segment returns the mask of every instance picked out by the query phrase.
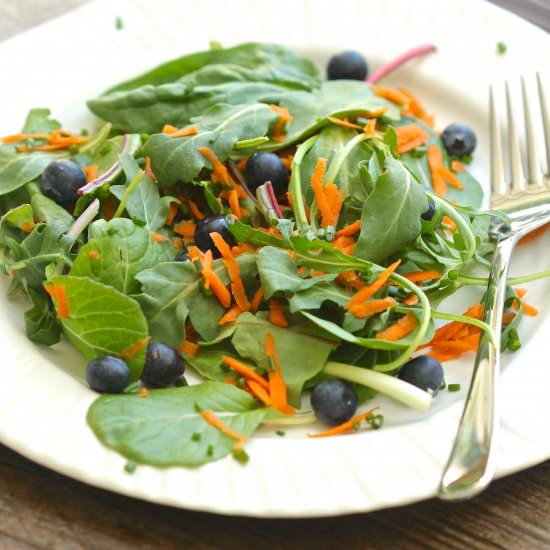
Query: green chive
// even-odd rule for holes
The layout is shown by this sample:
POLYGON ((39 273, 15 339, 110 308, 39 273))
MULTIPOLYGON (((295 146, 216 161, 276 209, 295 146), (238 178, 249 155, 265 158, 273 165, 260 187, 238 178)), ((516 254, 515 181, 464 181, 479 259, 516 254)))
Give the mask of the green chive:
POLYGON ((200 441, 202 437, 201 433, 195 432, 194 432, 191 437, 191 440, 196 442, 200 441))
POLYGON ((123 20, 120 16, 116 16, 115 19, 115 26, 116 30, 122 30, 124 26, 124 24, 123 20))
POLYGON ((137 463, 132 460, 128 460, 125 465, 124 468, 124 470, 128 473, 132 473, 136 470, 137 466, 137 463))
POLYGON ((274 433, 277 433, 275 434, 281 437, 284 437, 286 434, 286 432, 282 430, 278 430, 274 433))
POLYGON ((450 392, 455 392, 460 391, 461 387, 461 385, 457 383, 453 384, 448 384, 447 389, 450 392))
POLYGON ((497 53, 500 55, 502 55, 506 54, 507 50, 507 45, 502 41, 501 41, 497 43, 497 53))
POLYGON ((213 445, 209 445, 207 449, 207 456, 211 457, 212 455, 213 457, 214 449, 213 445))

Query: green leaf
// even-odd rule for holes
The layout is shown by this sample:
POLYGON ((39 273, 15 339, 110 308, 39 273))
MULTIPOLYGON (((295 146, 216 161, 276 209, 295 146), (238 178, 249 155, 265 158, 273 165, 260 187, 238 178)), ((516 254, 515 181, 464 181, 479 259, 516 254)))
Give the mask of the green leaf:
POLYGON ((43 290, 38 291, 30 290, 29 295, 33 303, 33 307, 25 312, 24 317, 26 334, 30 340, 36 343, 49 346, 56 344, 60 340, 61 330, 61 326, 58 321, 54 311, 52 302, 43 290))
POLYGON ((257 263, 262 286, 264 290, 265 299, 268 299, 278 292, 289 292, 293 293, 335 280, 336 274, 331 274, 308 279, 301 278, 298 273, 297 266, 290 257, 287 251, 274 247, 266 246, 259 251, 257 263))
POLYGON ((5 213, 0 220, 0 225, 4 227, 9 226, 18 230, 27 232, 26 229, 34 227, 33 212, 33 207, 29 204, 22 204, 5 213))
MULTIPOLYGON (((136 277, 142 286, 142 293, 137 297, 148 320, 151 336, 177 348, 185 337, 185 323, 189 315, 194 327, 204 340, 212 340, 218 335, 218 322, 225 311, 212 294, 207 294, 202 290, 203 280, 191 262, 164 262, 140 273, 136 277)), ((237 259, 245 286, 256 272, 255 254, 241 254, 237 259)), ((221 260, 215 260, 213 270, 226 284, 229 280, 225 268, 221 260)))
POLYGON ((22 129, 22 133, 50 133, 54 130, 61 128, 60 122, 50 117, 51 113, 50 109, 46 108, 34 108, 29 111, 22 129))
POLYGON ((295 313, 304 310, 319 309, 325 301, 332 302, 342 307, 348 303, 352 296, 352 294, 344 290, 335 284, 316 285, 312 288, 295 293, 289 301, 289 305, 291 313, 295 313))
POLYGON ((127 394, 102 396, 93 403, 88 412, 87 420, 97 437, 106 445, 139 464, 147 464, 160 467, 179 466, 196 466, 219 459, 231 453, 235 445, 235 440, 208 424, 198 410, 213 410, 224 424, 239 434, 249 436, 255 431, 270 410, 265 408, 259 409, 256 400, 246 393, 230 385, 216 382, 206 382, 198 385, 169 389, 151 390, 145 399, 127 394))
POLYGON ((266 135, 270 127, 278 119, 278 115, 266 104, 257 103, 241 105, 215 105, 208 110, 199 118, 193 121, 193 126, 199 129, 195 136, 175 138, 164 134, 154 134, 145 145, 144 154, 150 158, 153 171, 163 185, 172 185, 179 181, 189 182, 195 179, 204 168, 209 168, 210 164, 197 149, 201 147, 209 147, 223 163, 229 157, 237 141, 266 135))
POLYGON ((378 180, 375 188, 364 203, 361 218, 361 231, 353 255, 378 263, 415 241, 421 231, 421 214, 428 209, 428 202, 423 188, 414 180, 409 172, 401 163, 390 156, 385 161, 385 170, 378 180))
POLYGON ((282 374, 288 389, 289 400, 294 406, 299 406, 301 392, 305 382, 321 371, 331 351, 337 346, 338 342, 332 339, 323 331, 307 322, 295 324, 285 328, 272 325, 263 313, 259 313, 255 316, 249 313, 243 313, 238 317, 232 343, 241 357, 250 359, 263 368, 268 368, 268 364, 265 349, 265 337, 268 332, 272 333, 280 362, 282 374))
POLYGON ((139 292, 140 286, 135 276, 142 271, 154 267, 159 263, 169 261, 174 258, 175 252, 171 244, 167 242, 157 242, 153 241, 150 231, 145 227, 138 226, 128 219, 118 218, 110 221, 98 220, 90 228, 90 241, 80 248, 78 255, 74 262, 70 272, 72 276, 88 277, 113 287, 125 294, 131 294, 139 292))
MULTIPOLYGON (((63 286, 69 307, 69 316, 65 319, 60 319, 65 337, 89 360, 99 356, 110 355, 118 355, 129 350, 139 342, 148 337, 147 322, 137 302, 114 288, 85 277, 59 276, 48 282, 50 284, 63 286)), ((143 368, 146 345, 132 356, 125 359, 134 380, 138 379, 143 368)))
POLYGON ((204 379, 222 382, 228 378, 233 377, 234 372, 224 366, 223 359, 224 356, 230 356, 242 361, 242 360, 228 341, 226 341, 214 345, 206 347, 201 346, 198 351, 193 357, 185 356, 186 362, 198 372, 204 379))
MULTIPOLYGON (((136 189, 131 192, 126 206, 126 210, 132 219, 144 223, 147 228, 151 231, 155 231, 164 226, 167 218, 170 203, 173 199, 170 197, 160 197, 158 186, 154 184, 149 176, 144 175, 138 184, 136 189)), ((127 179, 127 185, 111 186, 111 192, 120 200, 121 200, 128 186, 140 170, 139 166, 133 157, 129 154, 125 154, 120 156, 120 161, 124 169, 127 179)))
POLYGON ((73 223, 74 219, 69 212, 52 200, 40 193, 35 193, 31 198, 31 203, 34 215, 38 221, 42 222, 55 229, 56 232, 63 233, 69 229, 73 223))

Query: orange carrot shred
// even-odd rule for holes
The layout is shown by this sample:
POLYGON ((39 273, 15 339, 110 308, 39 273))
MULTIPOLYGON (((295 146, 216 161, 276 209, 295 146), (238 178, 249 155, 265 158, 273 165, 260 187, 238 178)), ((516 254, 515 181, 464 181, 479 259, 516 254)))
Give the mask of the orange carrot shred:
POLYGON ((187 220, 182 220, 174 226, 174 232, 182 236, 183 237, 192 239, 194 237, 196 229, 196 225, 193 221, 187 220))
POLYGON ((250 311, 254 313, 258 311, 259 308, 264 296, 264 292, 263 288, 260 287, 255 293, 252 300, 250 307, 250 311))
POLYGON ((83 168, 83 171, 86 177, 86 181, 89 182, 95 179, 96 179, 98 171, 98 166, 96 165, 88 165, 83 168))
POLYGON ((451 186, 455 187, 457 189, 463 189, 463 185, 453 172, 444 167, 443 166, 440 170, 442 174, 451 186))
POLYGON ((401 263, 401 259, 393 263, 380 274, 374 281, 363 288, 354 295, 346 307, 349 309, 349 307, 360 304, 370 298, 383 287, 386 282, 401 263))
POLYGON ((402 276, 406 278, 413 283, 439 279, 441 277, 441 273, 437 271, 431 270, 433 271, 417 271, 413 272, 403 273, 402 276))
POLYGON ((155 183, 157 183, 157 179, 152 169, 151 165, 151 161, 150 157, 146 156, 145 159, 145 174, 155 183))
POLYGON ((218 325, 222 326, 228 324, 233 323, 242 312, 241 308, 236 304, 235 304, 222 316, 218 322, 218 325))
POLYGON ((395 306, 397 303, 394 299, 390 297, 379 299, 371 299, 364 302, 363 303, 348 305, 347 308, 353 315, 359 318, 364 318, 386 310, 395 306))
POLYGON ((534 240, 547 231, 550 227, 550 223, 548 223, 532 231, 523 237, 519 240, 518 245, 523 245, 534 240))
POLYGON ((419 301, 418 296, 415 294, 411 293, 406 296, 403 301, 404 304, 411 306, 417 305, 419 301))
POLYGON ((408 313, 400 318, 396 323, 377 333, 375 338, 393 341, 400 340, 415 330, 417 323, 416 316, 412 313, 408 313))
POLYGON ((506 325, 507 324, 511 323, 514 319, 516 314, 514 312, 508 311, 506 312, 504 312, 502 319, 502 323, 506 325))
POLYGON ((410 102, 407 109, 405 110, 405 114, 409 114, 419 119, 429 126, 433 128, 435 123, 434 116, 427 113, 425 109, 421 103, 412 92, 406 89, 400 89, 399 91, 409 98, 410 102))
POLYGON ((212 183, 220 182, 226 184, 230 184, 230 177, 228 171, 226 167, 219 159, 212 149, 205 147, 199 147, 198 151, 205 159, 209 161, 212 167, 212 183))
POLYGON ((206 217, 205 216, 200 210, 195 202, 187 198, 186 202, 192 215, 197 219, 200 221, 204 219, 206 217))
POLYGON ((335 237, 337 238, 343 236, 351 236, 357 233, 361 230, 361 222, 362 221, 358 220, 351 224, 344 227, 336 232, 335 237))
POLYGON ((249 367, 240 361, 230 356, 223 356, 223 363, 236 372, 247 380, 251 380, 255 382, 262 387, 267 390, 269 387, 268 381, 267 381, 250 367, 249 367))
POLYGON ((21 229, 24 233, 31 233, 35 226, 36 225, 32 222, 26 222, 22 224, 21 229))
POLYGON ((148 389, 144 386, 140 388, 137 393, 138 396, 143 399, 148 397, 149 392, 148 389))
POLYGON ((269 308, 269 315, 270 321, 273 325, 281 327, 288 327, 288 321, 285 314, 282 303, 278 300, 273 298, 268 302, 269 308))
POLYGON ((170 226, 172 225, 177 214, 179 210, 179 206, 176 202, 171 202, 170 205, 166 220, 165 225, 170 226))
POLYGON ((366 284, 361 277, 359 277, 356 272, 351 271, 346 272, 342 272, 336 277, 336 282, 342 286, 352 288, 356 290, 360 290, 366 286, 366 284))
POLYGON ((273 130, 272 136, 272 140, 277 141, 284 141, 284 130, 286 125, 292 123, 293 118, 287 109, 273 104, 269 106, 273 111, 279 115, 279 119, 276 124, 273 130))
POLYGON ((377 118, 369 118, 363 129, 364 132, 368 135, 373 135, 376 133, 376 129, 377 123, 378 122, 377 118))
POLYGON ((51 297, 54 302, 55 307, 57 315, 60 319, 68 319, 70 314, 70 307, 68 299, 66 295, 66 290, 63 284, 57 283, 59 284, 48 284, 44 286, 45 290, 51 297))
POLYGON ((213 427, 231 438, 236 441, 234 448, 235 451, 242 449, 247 439, 247 437, 235 431, 220 420, 212 410, 205 410, 200 413, 204 420, 213 427))
POLYGON ((420 134, 412 139, 404 143, 400 144, 398 142, 397 151, 398 154, 402 154, 415 149, 420 146, 424 144, 429 140, 430 136, 426 131, 422 130, 420 134))
POLYGON ((153 241, 158 242, 167 241, 168 239, 168 237, 162 234, 155 232, 151 232, 151 234, 153 241))
POLYGON ((236 190, 232 189, 229 193, 228 200, 230 208, 233 214, 236 218, 240 218, 241 216, 241 209, 240 207, 238 194, 236 190))
POLYGON ((272 367, 269 372, 269 393, 272 401, 272 405, 280 411, 288 415, 293 415, 296 410, 288 404, 287 389, 282 373, 280 363, 273 336, 269 331, 265 336, 266 352, 266 356, 270 359, 272 367))
POLYGON ((441 173, 441 169, 444 168, 442 152, 436 144, 433 143, 429 145, 427 153, 428 163, 432 179, 432 185, 435 193, 440 196, 445 196, 447 191, 444 175, 441 173))
POLYGON ((133 344, 124 350, 118 353, 119 357, 126 359, 131 359, 137 355, 140 352, 148 345, 150 339, 149 335, 145 337, 138 340, 133 344))
POLYGON ((455 221, 448 216, 444 215, 442 219, 443 223, 448 226, 448 227, 451 232, 455 232, 456 231, 458 227, 455 221))
POLYGON ((363 131, 363 127, 357 124, 352 123, 346 118, 342 119, 334 117, 327 117, 327 119, 333 124, 347 128, 354 129, 361 131, 363 131))
POLYGON ((406 106, 410 103, 410 99, 408 96, 397 90, 377 85, 372 86, 373 92, 377 95, 395 103, 402 106, 406 106))
MULTIPOLYGON (((523 309, 524 313, 528 316, 537 316, 539 313, 538 309, 526 303, 523 299, 528 290, 521 288, 514 288, 521 301, 523 305, 523 309)), ((519 305, 514 301, 513 306, 515 310, 519 310, 519 305)))
POLYGON ((196 343, 186 339, 180 345, 178 349, 178 351, 187 355, 192 358, 193 357, 194 357, 199 350, 200 349, 200 345, 196 343))
POLYGON ((461 162, 456 160, 453 160, 451 163, 451 167, 454 172, 460 172, 464 171, 465 167, 464 163, 461 162))
POLYGON ((271 406, 272 402, 271 398, 266 390, 259 384, 252 380, 247 380, 246 383, 252 394, 252 395, 258 399, 267 406, 271 406))
POLYGON ((187 137, 195 135, 198 133, 198 129, 195 127, 191 127, 185 128, 180 130, 173 126, 166 123, 163 128, 162 133, 171 137, 187 137))
POLYGON ((344 433, 351 430, 358 424, 362 421, 370 417, 378 407, 374 407, 374 408, 364 413, 357 415, 351 419, 336 426, 330 429, 325 431, 307 435, 311 438, 316 438, 327 437, 344 433))

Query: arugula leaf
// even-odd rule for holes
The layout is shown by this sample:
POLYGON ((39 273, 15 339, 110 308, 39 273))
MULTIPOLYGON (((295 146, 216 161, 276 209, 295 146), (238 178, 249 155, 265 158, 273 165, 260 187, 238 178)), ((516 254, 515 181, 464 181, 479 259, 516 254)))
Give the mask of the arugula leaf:
POLYGON ((52 302, 43 290, 35 290, 29 289, 29 296, 33 303, 33 307, 25 312, 24 317, 26 334, 30 340, 36 343, 49 346, 56 344, 60 340, 61 330, 61 326, 58 321, 54 311, 52 302))
POLYGON ((314 63, 309 60, 296 55, 293 51, 280 45, 263 43, 246 43, 230 48, 217 48, 186 55, 163 64, 131 80, 119 84, 109 89, 106 94, 118 91, 134 89, 147 84, 157 85, 175 81, 193 72, 215 64, 224 64, 229 63, 249 69, 260 69, 261 75, 260 80, 270 80, 287 84, 299 88, 308 88, 316 87, 319 83, 319 73, 314 63))
POLYGON ((164 134, 154 134, 145 145, 144 154, 150 157, 153 171, 159 180, 165 185, 172 185, 179 181, 189 182, 196 178, 202 169, 209 167, 208 162, 198 151, 198 147, 210 147, 222 162, 229 158, 234 146, 237 141, 266 135, 270 126, 276 122, 278 115, 268 106, 264 104, 250 104, 246 105, 215 105, 193 122, 193 126, 198 127, 198 134, 191 137, 174 138, 164 134))
POLYGON ((332 274, 306 279, 302 278, 298 273, 297 267, 286 251, 274 247, 266 246, 259 251, 257 263, 262 286, 264 290, 265 298, 268 299, 278 292, 284 291, 294 293, 328 282, 332 281, 336 278, 337 274, 332 274))
MULTIPOLYGON (((174 200, 171 196, 160 197, 158 186, 154 184, 149 176, 144 175, 138 184, 136 189, 131 192, 126 206, 126 210, 132 219, 144 223, 150 231, 155 231, 163 227, 166 221, 170 203, 174 200)), ((139 166, 133 157, 130 154, 126 153, 120 156, 120 162, 127 178, 127 185, 111 186, 111 193, 121 200, 129 184, 135 177, 140 170, 139 166)))
POLYGON ((162 467, 177 466, 196 466, 222 458, 232 452, 235 443, 233 439, 207 423, 200 414, 199 410, 213 410, 224 424, 244 436, 251 436, 269 412, 267 408, 259 408, 256 400, 245 392, 230 385, 217 382, 206 382, 198 385, 170 389, 150 390, 146 399, 131 394, 109 395, 102 396, 93 403, 88 412, 87 421, 98 438, 106 445, 114 449, 125 457, 138 463, 162 467))
POLYGON ((331 351, 338 346, 338 342, 328 337, 326 332, 307 322, 296 323, 286 328, 279 327, 271 324, 264 313, 253 314, 247 313, 241 314, 236 321, 236 328, 231 341, 240 356, 250 359, 263 368, 268 368, 268 362, 265 350, 265 337, 268 332, 272 333, 280 361, 282 373, 288 389, 289 402, 299 407, 301 391, 305 382, 319 373, 322 369, 331 351))
POLYGON ((34 193, 31 198, 31 202, 33 213, 37 220, 46 224, 60 234, 65 232, 70 228, 74 221, 74 219, 69 212, 52 200, 40 193, 34 193))
POLYGON ((139 282, 134 278, 137 274, 146 269, 152 268, 161 262, 169 261, 174 258, 175 252, 171 244, 167 242, 155 242, 147 228, 138 226, 128 219, 118 218, 110 221, 98 220, 90 228, 90 241, 81 247, 70 271, 71 276, 85 276, 111 286, 126 294, 132 294, 138 292, 140 288, 139 282))
POLYGON ((290 312, 294 313, 306 310, 316 309, 320 308, 325 301, 332 302, 342 307, 346 305, 352 297, 351 293, 346 291, 335 284, 324 284, 296 292, 289 301, 290 312))
POLYGON ((428 202, 424 191, 421 185, 414 181, 407 169, 397 160, 390 156, 385 159, 385 170, 378 180, 375 188, 364 203, 361 218, 361 231, 353 255, 378 263, 414 241, 421 233, 421 214, 428 209, 428 202))
MULTIPOLYGON (((148 337, 147 322, 137 302, 114 288, 100 283, 87 277, 59 276, 50 280, 48 284, 64 286, 69 309, 69 318, 60 319, 65 337, 89 360, 99 356, 110 355, 119 355, 132 349, 138 342, 143 341, 148 337)), ((131 372, 132 380, 139 379, 144 363, 146 346, 130 356, 126 356, 125 360, 131 372)))
MULTIPOLYGON (((202 278, 191 262, 163 262, 150 269, 141 272, 135 276, 142 286, 142 293, 137 298, 148 320, 152 338, 157 339, 177 348, 185 337, 185 322, 189 316, 194 327, 204 340, 212 340, 218 335, 218 322, 225 311, 213 295, 205 293, 202 289, 202 278)), ((249 286, 252 278, 256 273, 255 254, 241 254, 237 259, 245 286, 249 286)), ((229 281, 224 265, 221 260, 215 260, 214 271, 226 285, 229 281)))

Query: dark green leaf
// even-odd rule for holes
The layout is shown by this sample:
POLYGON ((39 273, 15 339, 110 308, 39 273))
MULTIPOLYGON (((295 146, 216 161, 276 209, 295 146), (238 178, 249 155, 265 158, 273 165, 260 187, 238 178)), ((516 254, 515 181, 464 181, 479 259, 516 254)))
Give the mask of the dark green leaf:
POLYGON ((33 307, 25 312, 24 317, 26 334, 30 340, 36 343, 49 346, 55 344, 60 340, 61 328, 54 311, 53 306, 49 298, 43 290, 36 291, 31 289, 28 294, 33 303, 33 307))
POLYGON ((34 215, 38 221, 43 222, 54 228, 56 232, 63 233, 67 231, 71 226, 73 224, 74 220, 70 213, 51 199, 40 193, 35 193, 31 198, 31 203, 34 215))
POLYGON ((61 126, 58 121, 50 117, 51 113, 50 109, 44 108, 34 108, 29 111, 22 129, 22 133, 50 133, 54 130, 59 129, 61 126))

